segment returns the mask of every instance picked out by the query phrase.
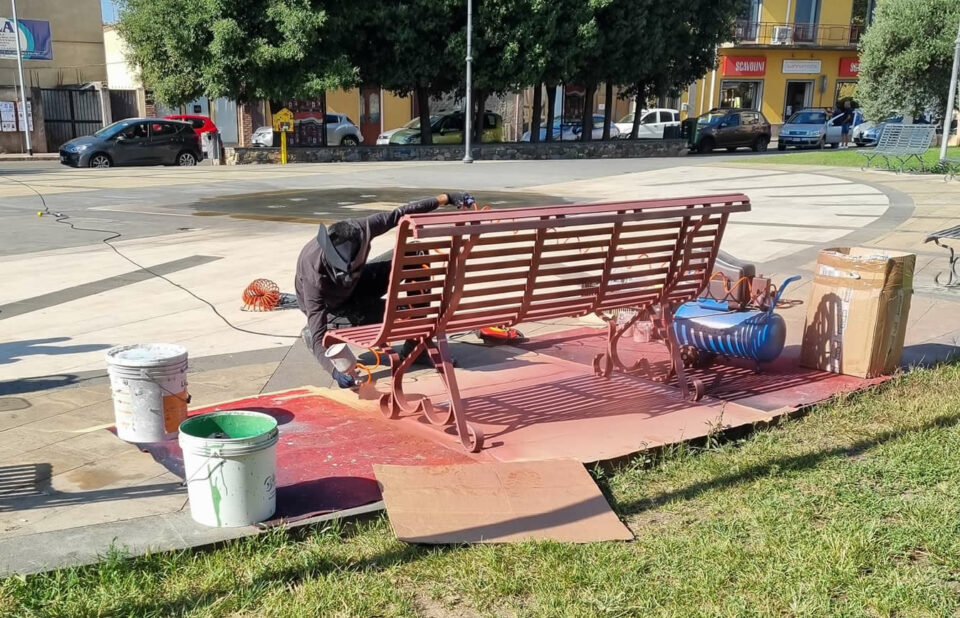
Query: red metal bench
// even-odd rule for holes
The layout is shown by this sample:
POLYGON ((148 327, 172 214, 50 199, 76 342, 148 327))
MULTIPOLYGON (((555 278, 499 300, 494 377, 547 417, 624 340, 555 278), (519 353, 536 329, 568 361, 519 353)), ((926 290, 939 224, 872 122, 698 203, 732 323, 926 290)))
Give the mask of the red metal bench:
MULTIPOLYGON (((327 331, 324 345, 342 342, 364 348, 377 348, 411 339, 417 342, 416 350, 402 361, 391 352, 392 389, 379 400, 383 413, 393 419, 401 413, 422 413, 431 422, 440 426, 455 423, 463 446, 474 453, 482 448, 483 434, 467 421, 448 347, 448 335, 492 325, 513 325, 521 322, 599 314, 608 322, 607 352, 598 356, 594 364, 597 375, 608 376, 612 370, 633 372, 641 365, 626 366, 617 355, 618 340, 637 320, 655 311, 669 321, 670 307, 696 297, 707 284, 729 214, 751 210, 747 196, 739 194, 674 199, 512 209, 463 213, 434 213, 404 217, 399 224, 384 319, 381 324, 327 331), (408 400, 402 388, 403 373, 425 349, 448 389, 449 407, 437 408, 428 399, 408 400), (603 314, 621 309, 638 309, 638 313, 623 325, 603 314)), ((691 390, 676 344, 670 349, 682 396, 687 398, 691 390)), ((694 397, 702 396, 702 385, 693 385, 694 397)))

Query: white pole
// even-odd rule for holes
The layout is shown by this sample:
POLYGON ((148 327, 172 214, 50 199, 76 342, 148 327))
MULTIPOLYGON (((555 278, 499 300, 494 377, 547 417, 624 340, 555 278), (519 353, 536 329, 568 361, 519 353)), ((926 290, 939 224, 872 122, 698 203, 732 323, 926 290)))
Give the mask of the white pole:
POLYGON ((20 34, 17 16, 16 0, 11 0, 14 26, 14 36, 16 44, 17 62, 20 83, 21 99, 21 107, 23 118, 23 129, 26 141, 27 155, 32 156, 33 152, 29 128, 29 124, 28 111, 32 111, 27 109, 27 99, 25 90, 21 48, 20 43, 20 34))
POLYGON ((958 68, 960 68, 960 26, 958 26, 958 35, 955 44, 955 51, 953 60, 952 73, 945 116, 940 155, 940 160, 943 164, 947 157, 947 148, 953 116, 955 100, 958 84, 958 68))
POLYGON ((466 60, 466 103, 465 126, 465 152, 463 160, 464 163, 472 163, 472 114, 473 113, 472 102, 472 0, 467 0, 467 16, 466 47, 467 51, 466 60))

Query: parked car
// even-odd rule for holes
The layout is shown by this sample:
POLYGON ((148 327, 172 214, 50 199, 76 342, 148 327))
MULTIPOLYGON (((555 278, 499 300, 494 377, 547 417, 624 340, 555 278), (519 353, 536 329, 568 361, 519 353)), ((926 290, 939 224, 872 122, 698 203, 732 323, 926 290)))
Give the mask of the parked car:
MULTIPOLYGON (((553 126, 552 134, 555 141, 579 141, 581 134, 581 120, 578 118, 573 119, 565 118, 555 119, 553 126)), ((593 117, 593 128, 591 136, 593 140, 601 140, 603 136, 603 129, 605 118, 603 114, 595 114, 593 117)), ((610 138, 616 138, 621 134, 615 123, 611 124, 610 138)), ((531 138, 531 131, 526 131, 521 137, 521 141, 529 142, 531 138)), ((540 142, 545 141, 546 137, 546 127, 540 127, 540 142)))
POLYGON ((766 151, 771 135, 771 125, 760 111, 746 109, 730 108, 728 109, 715 109, 700 116, 697 121, 696 138, 692 145, 700 154, 710 152, 718 147, 724 147, 731 153, 740 147, 749 147, 755 151, 766 151))
MULTIPOLYGON (((637 139, 662 139, 664 135, 664 128, 668 126, 680 126, 680 112, 676 110, 661 108, 641 110, 641 119, 637 139)), ((615 125, 619 131, 620 138, 624 139, 629 138, 632 131, 635 114, 629 113, 623 117, 615 125)))
POLYGON ((208 132, 217 132, 217 127, 208 116, 194 115, 182 114, 184 115, 175 115, 165 116, 165 119, 185 121, 184 122, 190 123, 196 133, 200 134, 208 132))
POLYGON ((903 123, 903 116, 899 115, 889 117, 884 122, 876 123, 869 121, 863 122, 854 128, 852 132, 852 139, 857 146, 866 147, 875 146, 879 140, 884 128, 888 124, 899 124, 903 123))
POLYGON ((378 145, 388 145, 393 135, 404 129, 413 129, 419 131, 420 123, 419 117, 412 119, 400 127, 384 131, 379 134, 376 143, 378 145))
MULTIPOLYGON (((432 115, 430 119, 432 138, 433 144, 457 144, 462 143, 464 139, 465 117, 463 111, 450 111, 432 115)), ((411 144, 419 144, 421 140, 420 119, 415 118, 399 129, 391 132, 386 137, 387 143, 404 145, 411 144)), ((501 115, 486 110, 483 115, 484 123, 481 140, 485 143, 503 142, 503 121, 501 115)), ((377 144, 381 144, 385 134, 381 134, 378 138, 377 144)))
POLYGON ((193 166, 202 160, 200 137, 189 123, 180 121, 154 118, 135 118, 115 122, 89 136, 76 138, 65 143, 59 149, 61 164, 77 167, 107 167, 129 165, 168 165, 193 166))
MULTIPOLYGON (((327 138, 328 145, 355 146, 362 142, 363 138, 359 128, 345 114, 333 113, 327 113, 324 119, 326 124, 327 138)), ((275 134, 271 126, 261 126, 256 129, 251 138, 251 144, 255 147, 279 147, 279 134, 275 134)), ((296 119, 294 123, 315 123, 319 126, 319 118, 296 119)))
MULTIPOLYGON (((815 108, 802 110, 795 113, 785 122, 781 129, 778 140, 778 150, 783 151, 789 146, 836 147, 842 142, 842 126, 843 114, 829 116, 825 110, 815 108)), ((852 126, 855 127, 862 123, 862 115, 858 110, 854 110, 852 126)))

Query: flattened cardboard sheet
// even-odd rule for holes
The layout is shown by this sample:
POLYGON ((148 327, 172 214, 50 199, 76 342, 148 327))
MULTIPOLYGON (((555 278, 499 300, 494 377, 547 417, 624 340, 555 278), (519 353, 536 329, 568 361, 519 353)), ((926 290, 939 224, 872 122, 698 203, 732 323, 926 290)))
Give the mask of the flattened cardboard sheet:
POLYGON ((396 536, 403 541, 433 544, 464 543, 501 543, 538 540, 584 543, 611 540, 632 540, 633 536, 615 514, 582 464, 571 459, 546 461, 429 466, 404 466, 374 465, 374 471, 381 488, 388 515, 396 536))

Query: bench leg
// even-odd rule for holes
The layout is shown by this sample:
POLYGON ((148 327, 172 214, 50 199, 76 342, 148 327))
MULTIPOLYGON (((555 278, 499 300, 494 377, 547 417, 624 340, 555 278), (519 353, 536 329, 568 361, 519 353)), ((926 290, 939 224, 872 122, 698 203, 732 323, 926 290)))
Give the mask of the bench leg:
POLYGON ((666 342, 671 355, 672 367, 677 376, 678 383, 682 398, 686 400, 699 401, 705 393, 705 387, 701 380, 688 378, 681 354, 680 345, 676 338, 671 325, 668 324, 666 328, 666 342))
POLYGON ((938 238, 934 238, 934 244, 949 251, 949 269, 947 273, 947 283, 941 283, 940 278, 943 273, 937 273, 934 278, 936 283, 945 287, 960 287, 960 273, 957 272, 957 267, 960 262, 960 257, 957 256, 953 247, 949 245, 945 245, 940 242, 938 238))
POLYGON ((438 334, 436 338, 436 350, 438 354, 440 363, 437 369, 444 381, 448 392, 450 409, 453 414, 459 438, 464 448, 473 453, 479 452, 483 448, 484 437, 481 429, 467 422, 465 416, 465 407, 461 398, 450 353, 445 334, 438 334))
MULTIPOLYGON (((427 347, 427 340, 420 340, 412 353, 402 360, 396 352, 391 351, 389 355, 391 366, 391 391, 382 395, 380 399, 381 412, 388 418, 395 419, 399 417, 401 413, 416 414, 424 412, 429 403, 425 398, 411 400, 404 394, 402 381, 406 371, 427 347)), ((427 415, 429 420, 435 421, 432 407, 427 415)))
POLYGON ((606 321, 608 330, 607 347, 606 351, 595 356, 593 364, 595 374, 599 377, 608 378, 614 369, 627 374, 634 374, 640 371, 649 372, 649 362, 645 359, 639 359, 632 365, 628 366, 621 360, 618 349, 620 341, 624 334, 642 318, 649 317, 644 313, 639 312, 622 326, 618 325, 616 318, 608 318, 604 315, 599 316, 606 321))

